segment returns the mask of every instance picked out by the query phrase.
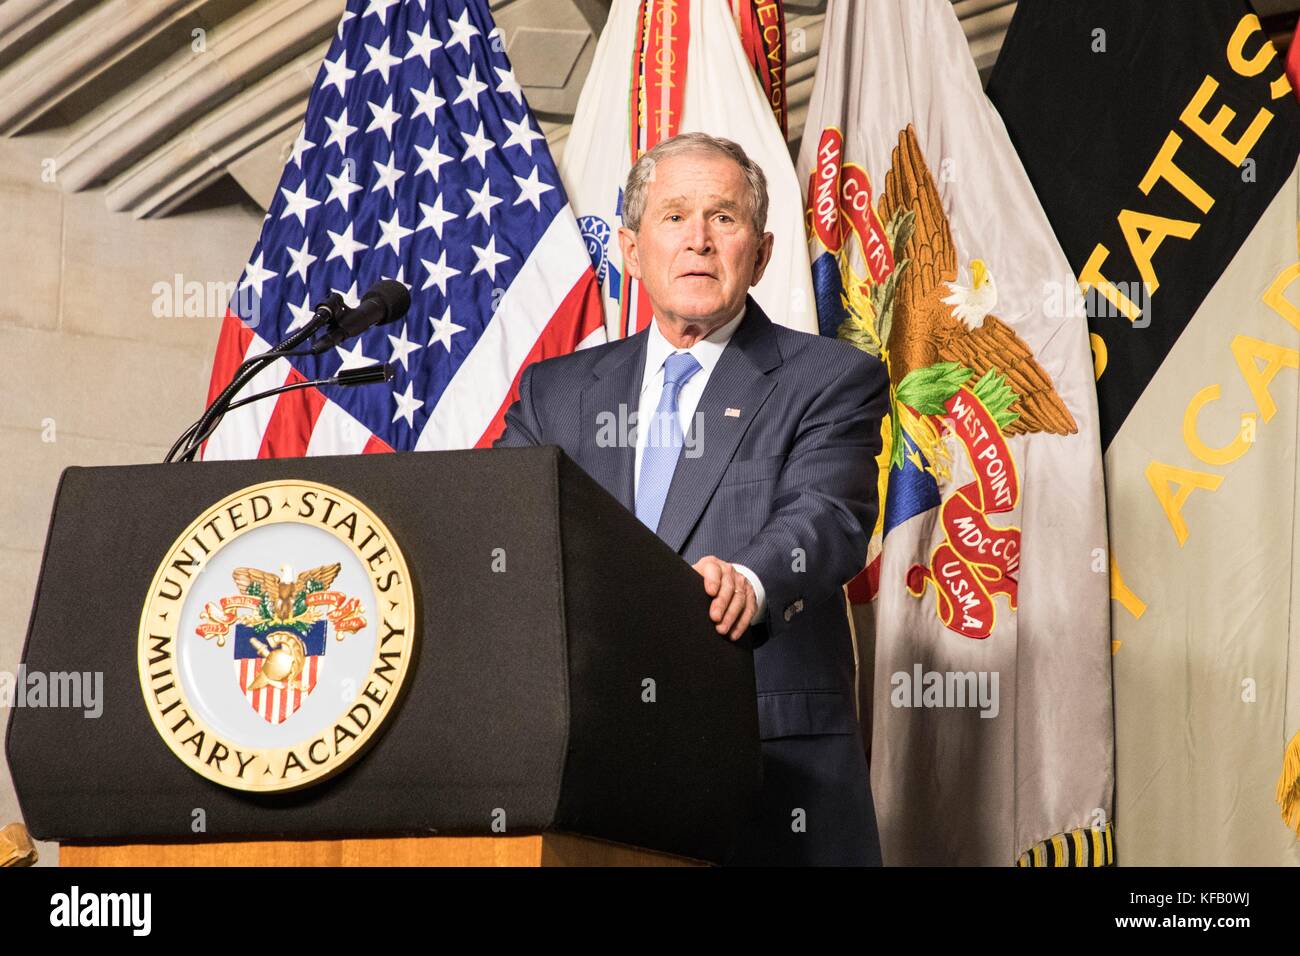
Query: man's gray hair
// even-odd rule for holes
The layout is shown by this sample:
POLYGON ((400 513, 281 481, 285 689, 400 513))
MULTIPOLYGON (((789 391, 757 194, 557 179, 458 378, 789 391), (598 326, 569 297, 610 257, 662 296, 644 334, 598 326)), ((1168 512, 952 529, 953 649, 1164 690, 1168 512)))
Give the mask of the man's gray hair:
POLYGON ((674 156, 691 152, 705 152, 729 158, 739 166, 748 184, 752 222, 757 233, 761 235, 765 230, 769 202, 766 178, 761 168, 751 160, 740 145, 732 140, 716 137, 700 132, 680 133, 660 143, 641 157, 630 172, 625 186, 622 217, 624 225, 634 232, 638 232, 645 209, 647 190, 657 164, 674 156))

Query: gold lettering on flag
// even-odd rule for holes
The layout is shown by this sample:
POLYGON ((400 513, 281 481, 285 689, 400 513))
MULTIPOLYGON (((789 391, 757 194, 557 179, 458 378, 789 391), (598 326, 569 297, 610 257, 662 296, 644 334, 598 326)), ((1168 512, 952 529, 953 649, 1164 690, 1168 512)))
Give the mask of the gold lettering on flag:
MULTIPOLYGON (((1237 111, 1221 103, 1214 109, 1220 83, 1212 76, 1206 74, 1177 120, 1234 168, 1241 168, 1268 128, 1275 114, 1261 105, 1240 134, 1228 132, 1241 127, 1242 120, 1237 111)), ((1154 259, 1164 242, 1171 238, 1190 241, 1197 235, 1200 223, 1125 208, 1118 212, 1116 220, 1124 236, 1128 252, 1143 281, 1143 301, 1147 301, 1161 286, 1154 259)), ((1176 132, 1171 130, 1138 185, 1144 197, 1161 181, 1171 186, 1202 214, 1208 213, 1215 202, 1213 196, 1177 164, 1177 154, 1185 140, 1176 132)), ((1228 43, 1227 60, 1233 71, 1243 77, 1258 76, 1275 58, 1276 50, 1263 32, 1257 15, 1243 17, 1228 43), (1258 32, 1262 43, 1253 56, 1245 56, 1246 42, 1258 32)), ((1097 243, 1077 277, 1084 294, 1093 291, 1105 298, 1124 317, 1135 323, 1145 310, 1103 271, 1112 252, 1104 243, 1097 243)), ((1272 100, 1291 92, 1285 72, 1269 87, 1272 100)))

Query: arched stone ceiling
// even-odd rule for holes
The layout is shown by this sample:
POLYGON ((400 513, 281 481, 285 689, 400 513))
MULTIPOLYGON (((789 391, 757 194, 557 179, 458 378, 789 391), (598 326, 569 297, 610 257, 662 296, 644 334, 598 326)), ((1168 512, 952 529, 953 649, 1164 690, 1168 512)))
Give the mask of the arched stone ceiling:
MULTIPOLYGON (((261 204, 268 204, 305 110, 308 93, 344 6, 344 0, 3 0, 0 4, 0 134, 13 136, 40 129, 62 133, 62 146, 54 157, 58 181, 67 191, 102 185, 109 208, 140 218, 164 216, 228 175, 261 204)), ((610 0, 490 0, 521 83, 554 150, 560 153, 610 0)), ((788 76, 792 146, 801 135, 821 41, 825 0, 786 0, 788 30, 801 41, 790 45, 788 76)), ((978 66, 985 72, 993 65, 1015 6, 1014 0, 953 0, 978 66)), ((1272 31, 1282 38, 1289 35, 1300 0, 1258 0, 1256 6, 1272 31)))

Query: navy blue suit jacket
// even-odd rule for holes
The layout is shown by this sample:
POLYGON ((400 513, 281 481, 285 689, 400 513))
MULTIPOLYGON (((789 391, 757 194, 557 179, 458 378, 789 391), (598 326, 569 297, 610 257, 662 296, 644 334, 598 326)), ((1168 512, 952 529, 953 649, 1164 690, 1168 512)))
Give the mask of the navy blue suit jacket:
MULTIPOLYGON (((880 423, 887 407, 888 378, 883 363, 846 343, 775 326, 751 297, 746 313, 711 374, 700 399, 687 444, 700 454, 679 459, 656 533, 690 564, 709 554, 753 569, 766 591, 766 619, 750 629, 754 649, 760 734, 764 741, 842 734, 839 763, 862 751, 854 704, 854 659, 842 586, 863 568, 878 505, 875 459, 881 448, 880 423)), ((624 505, 634 512, 635 439, 610 442, 610 421, 624 421, 638 409, 648 331, 619 341, 533 364, 522 374, 519 398, 506 413, 506 428, 494 447, 555 444, 624 505)), ((803 766, 800 772, 865 786, 865 759, 858 767, 803 766)))

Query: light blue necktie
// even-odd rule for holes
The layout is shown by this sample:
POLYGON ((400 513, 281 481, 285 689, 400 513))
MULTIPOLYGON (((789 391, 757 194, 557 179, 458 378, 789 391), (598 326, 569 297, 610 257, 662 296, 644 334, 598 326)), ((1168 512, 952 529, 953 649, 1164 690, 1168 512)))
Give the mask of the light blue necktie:
POLYGON ((690 353, 674 353, 665 360, 663 388, 653 422, 638 422, 638 428, 646 430, 647 438, 643 452, 636 496, 636 517, 652 530, 657 530, 668 492, 684 442, 684 436, 679 419, 679 394, 682 387, 702 366, 690 353))

